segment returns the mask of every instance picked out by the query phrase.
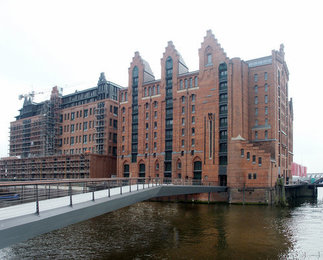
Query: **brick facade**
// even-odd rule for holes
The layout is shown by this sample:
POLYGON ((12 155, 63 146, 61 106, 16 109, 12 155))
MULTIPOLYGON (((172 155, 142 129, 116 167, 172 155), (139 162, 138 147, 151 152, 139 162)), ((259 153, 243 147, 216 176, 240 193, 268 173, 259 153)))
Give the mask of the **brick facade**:
POLYGON ((129 87, 121 91, 118 145, 118 176, 133 177, 141 176, 183 178, 214 181, 218 184, 233 187, 272 187, 280 175, 288 181, 292 159, 292 124, 293 120, 292 101, 288 99, 288 71, 284 58, 284 50, 282 45, 279 51, 271 51, 273 55, 245 62, 239 58, 229 59, 211 32, 209 30, 199 50, 199 70, 190 72, 172 42, 169 42, 161 59, 161 79, 156 80, 147 62, 136 52, 129 69, 129 87), (138 69, 138 76, 134 85, 133 71, 138 69), (133 89, 137 94, 133 96, 133 89), (133 150, 137 151, 134 157, 133 150), (172 65, 170 70, 168 63, 172 65))

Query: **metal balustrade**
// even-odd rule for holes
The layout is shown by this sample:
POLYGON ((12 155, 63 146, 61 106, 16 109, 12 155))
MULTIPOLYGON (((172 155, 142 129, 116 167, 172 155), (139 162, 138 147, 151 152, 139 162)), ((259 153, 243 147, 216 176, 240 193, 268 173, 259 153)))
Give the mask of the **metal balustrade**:
POLYGON ((38 215, 41 209, 39 203, 40 201, 50 199, 65 197, 69 196, 69 206, 73 206, 74 201, 73 199, 76 195, 84 193, 91 193, 91 197, 88 201, 96 201, 96 192, 105 190, 106 192, 105 197, 109 198, 112 196, 111 191, 113 190, 114 195, 121 195, 128 192, 133 192, 162 185, 193 185, 216 186, 216 182, 211 181, 188 179, 156 178, 110 178, 108 179, 79 179, 57 180, 47 180, 43 181, 39 180, 31 181, 12 181, 0 182, 0 208, 12 206, 26 203, 35 202, 35 213, 38 215))

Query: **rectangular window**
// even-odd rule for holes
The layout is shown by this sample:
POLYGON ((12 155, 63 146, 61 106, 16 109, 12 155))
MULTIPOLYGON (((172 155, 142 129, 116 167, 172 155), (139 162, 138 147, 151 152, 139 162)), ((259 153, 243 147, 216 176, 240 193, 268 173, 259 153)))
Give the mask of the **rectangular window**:
POLYGON ((185 134, 185 129, 183 127, 182 129, 181 133, 182 131, 182 136, 186 135, 185 134))
POLYGON ((212 63, 212 54, 210 53, 208 54, 207 55, 207 65, 211 65, 212 63))
POLYGON ((269 131, 265 130, 265 140, 269 139, 268 138, 268 132, 269 131))
POLYGON ((75 118, 75 112, 72 112, 71 115, 71 120, 74 120, 75 118))
POLYGON ((258 116, 258 108, 255 108, 255 116, 258 116))
POLYGON ((198 85, 198 77, 195 77, 194 80, 194 86, 197 87, 198 85))
POLYGON ((256 155, 253 155, 252 158, 252 163, 256 163, 256 155))
POLYGON ((71 128, 69 129, 71 129, 71 133, 74 133, 74 124, 71 124, 71 128))
POLYGON ((264 74, 264 79, 267 80, 268 80, 268 73, 266 71, 264 74))
POLYGON ((258 126, 258 120, 255 120, 255 126, 258 126))
POLYGON ((265 110, 265 115, 268 115, 268 107, 266 105, 265 110))
POLYGON ((158 138, 157 137, 157 132, 154 132, 154 139, 158 138))
POLYGON ((254 87, 254 91, 256 95, 258 92, 258 87, 257 85, 254 87))
POLYGON ((154 149, 157 149, 157 144, 158 143, 154 142, 154 149))
POLYGON ((195 124, 195 116, 192 116, 192 124, 195 124))
POLYGON ((265 87, 265 92, 268 92, 268 84, 266 82, 265 87))
POLYGON ((192 134, 194 137, 195 133, 195 128, 193 126, 192 130, 192 134))
POLYGON ((249 180, 252 179, 252 174, 250 173, 249 172, 248 177, 249 180))
POLYGON ((186 107, 182 106, 182 114, 185 114, 185 108, 186 107))
POLYGON ((113 120, 113 128, 116 129, 117 129, 117 124, 118 124, 117 120, 113 120))
POLYGON ((160 88, 158 84, 157 86, 157 94, 161 93, 160 92, 160 88))
POLYGON ((148 133, 146 133, 146 140, 148 140, 148 133))
POLYGON ((112 109, 114 109, 113 113, 114 115, 118 115, 118 107, 114 106, 114 108, 112 109))
POLYGON ((253 175, 253 179, 257 179, 257 174, 255 172, 253 175))
POLYGON ((182 147, 184 147, 185 143, 185 141, 183 140, 180 142, 182 143, 182 147))
POLYGON ((88 117, 88 109, 85 109, 83 114, 85 119, 86 118, 88 117))
POLYGON ((186 78, 185 80, 185 89, 189 88, 188 87, 188 82, 186 78))
POLYGON ((71 137, 70 140, 70 145, 74 145, 74 137, 71 137))
POLYGON ((195 144, 195 139, 190 140, 192 141, 192 145, 194 148, 195 144))
POLYGON ((88 130, 88 122, 84 122, 83 125, 83 130, 86 131, 88 130))
POLYGON ((185 125, 185 118, 182 118, 182 125, 185 125))
POLYGON ((157 118, 157 111, 154 111, 154 117, 157 118))
POLYGON ((77 111, 76 116, 76 118, 79 118, 79 111, 77 111))
POLYGON ((157 129, 157 122, 155 120, 154 124, 154 128, 157 129))
POLYGON ((241 149, 241 157, 244 157, 244 149, 241 149))
POLYGON ((247 152, 247 160, 250 160, 250 152, 247 152))
POLYGON ((192 113, 195 113, 195 105, 192 105, 192 113))
POLYGON ((183 82, 184 81, 180 80, 180 90, 183 89, 183 82))
POLYGON ((258 163, 260 167, 262 163, 262 158, 260 157, 258 157, 258 163))
POLYGON ((255 131, 255 138, 257 141, 258 137, 258 133, 259 132, 255 131))
POLYGON ((254 74, 254 82, 258 82, 258 74, 254 74))
POLYGON ((268 118, 266 118, 265 120, 265 124, 267 127, 268 123, 268 118))
POLYGON ((255 96, 254 103, 257 104, 258 104, 258 98, 259 97, 255 96))
POLYGON ((269 103, 268 102, 268 97, 269 96, 265 95, 265 104, 269 103))
POLYGON ((83 144, 86 144, 87 142, 87 135, 83 135, 83 144))
POLYGON ((192 88, 193 86, 193 81, 191 77, 189 80, 189 88, 192 88))
POLYGON ((150 113, 146 112, 146 120, 150 119, 149 118, 149 114, 150 113))

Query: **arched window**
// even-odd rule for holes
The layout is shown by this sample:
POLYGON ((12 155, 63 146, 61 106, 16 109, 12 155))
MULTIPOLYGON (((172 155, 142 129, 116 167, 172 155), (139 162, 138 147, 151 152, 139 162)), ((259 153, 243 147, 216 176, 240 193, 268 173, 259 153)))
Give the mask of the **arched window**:
POLYGON ((124 164, 123 171, 123 176, 126 178, 130 177, 129 176, 129 164, 124 164))
POLYGON ((197 75, 194 79, 194 87, 197 87, 198 85, 198 79, 197 75))
POLYGON ((194 184, 198 184, 197 185, 201 184, 202 174, 202 162, 200 161, 195 161, 193 165, 193 174, 194 184))
POLYGON ((144 163, 140 163, 139 166, 139 177, 145 177, 145 164, 144 163))

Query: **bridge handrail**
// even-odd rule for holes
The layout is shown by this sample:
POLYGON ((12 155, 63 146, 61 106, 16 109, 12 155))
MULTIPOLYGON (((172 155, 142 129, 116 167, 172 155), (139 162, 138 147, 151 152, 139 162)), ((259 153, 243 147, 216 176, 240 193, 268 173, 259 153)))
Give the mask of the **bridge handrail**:
POLYGON ((0 182, 0 208, 30 202, 35 202, 35 210, 36 214, 39 214, 39 201, 47 199, 69 196, 69 205, 73 207, 73 195, 89 192, 92 192, 92 201, 95 201, 95 192, 101 190, 107 190, 106 197, 110 197, 110 190, 113 188, 120 188, 119 193, 121 196, 124 191, 122 186, 129 186, 129 192, 132 192, 131 188, 139 191, 139 186, 143 189, 160 185, 191 185, 216 186, 218 182, 212 181, 188 179, 138 177, 132 178, 113 178, 79 179, 49 180, 45 180, 27 181, 23 182, 19 181, 5 182, 0 182))

